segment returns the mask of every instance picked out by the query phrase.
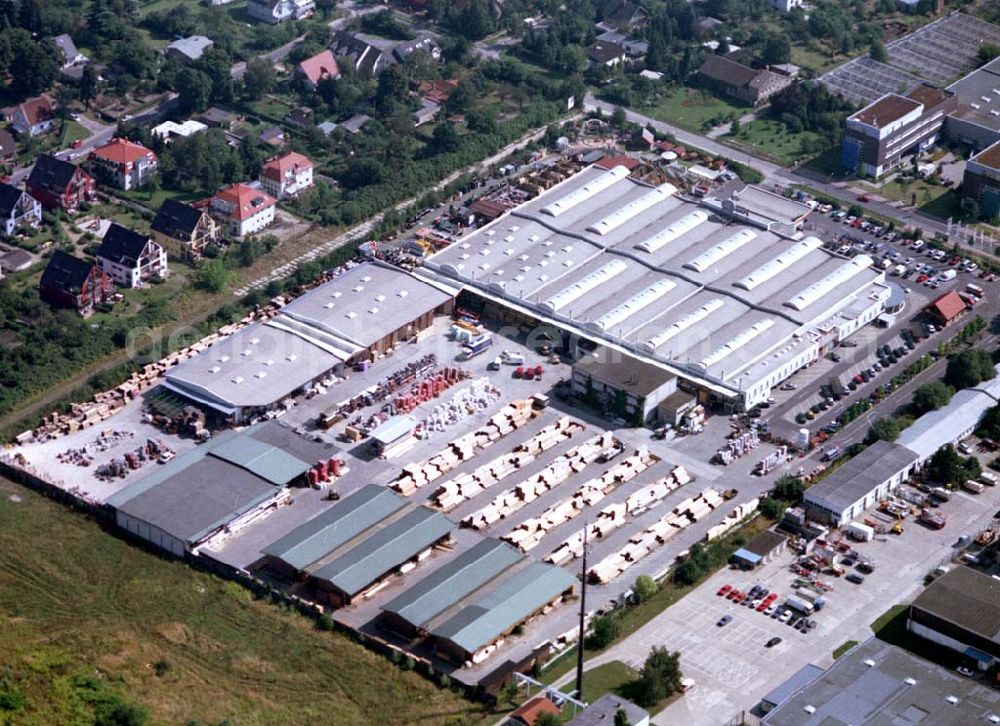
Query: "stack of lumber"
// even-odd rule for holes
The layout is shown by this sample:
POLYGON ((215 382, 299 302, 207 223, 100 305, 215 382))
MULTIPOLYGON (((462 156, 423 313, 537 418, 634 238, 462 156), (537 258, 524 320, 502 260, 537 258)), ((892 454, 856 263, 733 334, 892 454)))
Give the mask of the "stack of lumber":
MULTIPOLYGON (((640 447, 636 452, 617 463, 599 477, 589 480, 580 486, 573 495, 560 501, 546 509, 539 517, 528 519, 502 538, 527 552, 536 546, 547 533, 576 517, 586 507, 597 504, 619 485, 629 481, 644 471, 657 460, 648 451, 647 447, 640 447)), ((531 500, 521 501, 520 506, 526 504, 531 500)), ((624 505, 622 505, 622 516, 624 516, 624 505)))
MULTIPOLYGON (((668 475, 633 492, 624 503, 614 504, 604 508, 595 520, 586 526, 588 540, 600 539, 622 526, 626 520, 626 515, 633 516, 646 510, 664 499, 691 479, 683 468, 678 466, 668 475)), ((544 560, 558 565, 562 565, 582 555, 584 536, 583 527, 553 550, 544 560)), ((654 537, 666 533, 669 529, 669 524, 663 524, 661 519, 653 533, 654 537)), ((523 544, 507 539, 523 549, 523 544)))
POLYGON ((722 503, 723 497, 714 489, 709 488, 692 498, 688 498, 678 505, 669 513, 649 527, 633 536, 622 548, 606 557, 589 570, 588 577, 590 581, 598 584, 610 582, 646 556, 649 552, 668 541, 683 529, 701 519, 722 503))
POLYGON ((604 432, 571 449, 551 463, 540 472, 495 497, 491 503, 463 519, 462 526, 478 529, 484 529, 499 520, 509 516, 531 501, 558 485, 596 460, 602 450, 613 442, 613 435, 609 432, 604 432))
POLYGON ((753 513, 755 512, 759 504, 759 499, 755 498, 738 506, 727 515, 720 524, 710 528, 706 536, 706 541, 711 541, 723 535, 753 513))
POLYGON ((425 462, 404 467, 399 475, 389 486, 406 497, 476 455, 476 450, 485 448, 509 433, 521 427, 529 421, 532 415, 531 404, 529 400, 509 402, 497 413, 492 416, 486 425, 451 442, 425 462))
MULTIPOLYGON (((565 441, 585 428, 568 417, 562 417, 507 453, 469 473, 461 474, 443 483, 433 497, 433 504, 443 510, 448 510, 484 491, 514 472, 527 466, 535 460, 537 455, 565 441)), ((535 498, 544 490, 530 479, 524 483, 524 496, 535 498)), ((569 465, 565 461, 553 474, 553 478, 561 475, 563 480, 569 476, 569 465)))

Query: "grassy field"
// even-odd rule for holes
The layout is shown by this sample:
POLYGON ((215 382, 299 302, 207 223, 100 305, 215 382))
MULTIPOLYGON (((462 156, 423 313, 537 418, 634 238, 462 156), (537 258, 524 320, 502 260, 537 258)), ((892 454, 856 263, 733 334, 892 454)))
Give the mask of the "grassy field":
POLYGON ((703 90, 690 88, 679 88, 660 96, 658 104, 638 107, 636 110, 665 122, 670 123, 695 132, 702 132, 712 120, 722 116, 740 115, 748 111, 748 108, 734 105, 703 90))
POLYGON ((148 709, 152 723, 305 724, 409 723, 444 724, 476 723, 496 719, 475 705, 411 672, 406 672, 339 635, 316 630, 311 620, 255 600, 238 585, 193 570, 178 562, 159 558, 114 537, 89 520, 7 481, 0 480, 0 623, 0 722, 7 724, 91 724, 95 690, 110 692, 148 709))
POLYGON ((807 158, 816 152, 812 151, 820 141, 820 136, 814 132, 804 131, 792 134, 782 122, 772 119, 758 119, 741 126, 737 136, 726 136, 725 140, 758 155, 766 156, 778 163, 789 166, 807 158))

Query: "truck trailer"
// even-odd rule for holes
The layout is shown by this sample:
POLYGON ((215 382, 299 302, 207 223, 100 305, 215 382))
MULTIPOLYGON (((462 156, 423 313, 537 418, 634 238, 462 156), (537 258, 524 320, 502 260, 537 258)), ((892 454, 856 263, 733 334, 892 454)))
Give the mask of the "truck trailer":
POLYGON ((865 524, 857 522, 851 522, 848 526, 846 532, 848 536, 855 540, 865 542, 870 541, 874 538, 875 532, 873 528, 865 524))

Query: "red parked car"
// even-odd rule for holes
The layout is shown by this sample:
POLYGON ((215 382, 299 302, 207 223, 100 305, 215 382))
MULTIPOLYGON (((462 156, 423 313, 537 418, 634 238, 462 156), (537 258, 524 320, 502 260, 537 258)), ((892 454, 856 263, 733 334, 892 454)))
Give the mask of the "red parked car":
POLYGON ((732 590, 732 586, 728 584, 725 584, 718 590, 717 595, 722 597, 732 590))

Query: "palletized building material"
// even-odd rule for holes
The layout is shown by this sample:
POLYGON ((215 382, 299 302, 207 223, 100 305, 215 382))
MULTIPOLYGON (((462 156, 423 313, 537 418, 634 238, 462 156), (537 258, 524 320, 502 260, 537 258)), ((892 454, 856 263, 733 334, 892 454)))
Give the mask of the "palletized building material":
POLYGON ((713 509, 723 503, 724 499, 715 489, 707 489, 703 492, 702 496, 705 502, 713 509))
POLYGON ((691 478, 684 467, 678 466, 672 470, 671 474, 678 483, 678 484, 683 485, 690 482, 691 478))

